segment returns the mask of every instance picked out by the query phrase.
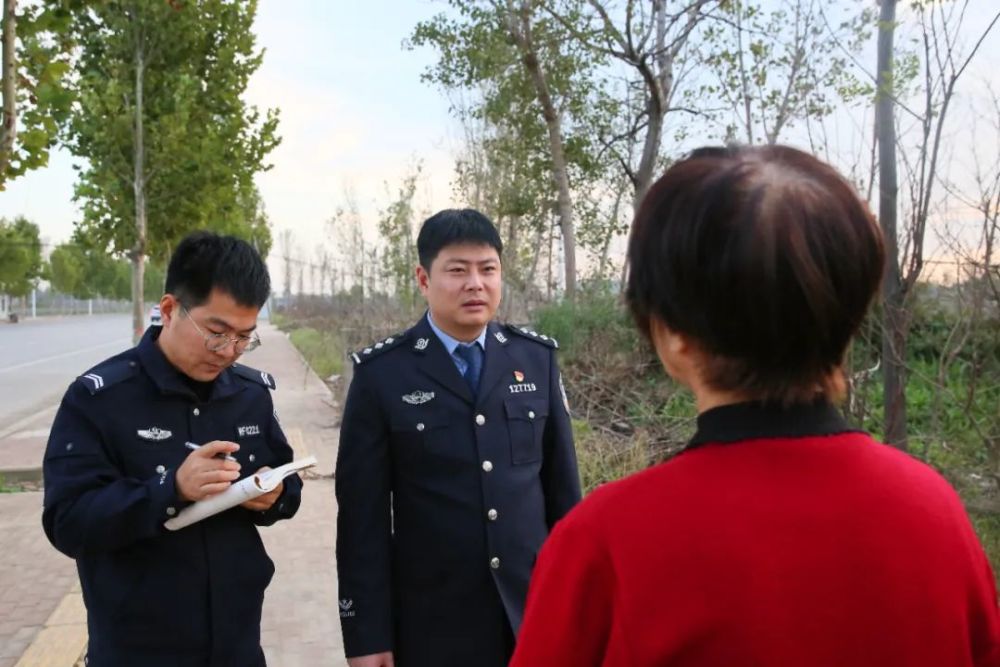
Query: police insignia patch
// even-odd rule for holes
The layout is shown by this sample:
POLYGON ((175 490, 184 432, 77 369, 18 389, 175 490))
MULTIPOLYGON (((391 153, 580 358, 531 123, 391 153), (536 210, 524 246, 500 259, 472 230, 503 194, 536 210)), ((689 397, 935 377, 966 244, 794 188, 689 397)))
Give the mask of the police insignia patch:
POLYGON ((419 338, 414 345, 414 349, 421 351, 425 350, 429 343, 429 338, 419 338))
POLYGON ((418 405, 431 401, 435 396, 434 392, 417 391, 410 394, 404 395, 401 398, 405 403, 413 405, 418 405))
POLYGON ((138 436, 146 440, 157 442, 171 438, 173 434, 170 430, 161 429, 157 427, 153 427, 148 429, 141 429, 137 430, 138 436))

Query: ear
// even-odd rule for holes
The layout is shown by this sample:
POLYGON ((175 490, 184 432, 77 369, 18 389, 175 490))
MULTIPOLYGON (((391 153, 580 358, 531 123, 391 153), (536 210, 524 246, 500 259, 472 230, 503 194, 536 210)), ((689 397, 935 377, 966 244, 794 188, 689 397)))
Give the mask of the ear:
POLYGON ((172 294, 164 294, 159 303, 161 314, 161 320, 163 328, 169 328, 174 318, 180 314, 180 303, 172 294))
POLYGON ((420 293, 425 296, 429 287, 429 283, 430 277, 428 271, 423 266, 418 264, 415 269, 415 275, 420 293))
POLYGON ((694 363, 694 346, 692 340, 686 335, 672 329, 660 319, 653 316, 650 320, 650 337, 658 357, 667 373, 680 383, 690 386, 694 363))

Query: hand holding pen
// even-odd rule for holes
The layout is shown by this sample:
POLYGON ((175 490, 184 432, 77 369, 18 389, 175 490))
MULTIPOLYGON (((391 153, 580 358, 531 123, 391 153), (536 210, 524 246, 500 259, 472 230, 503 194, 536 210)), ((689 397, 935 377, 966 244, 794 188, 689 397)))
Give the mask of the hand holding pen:
POLYGON ((194 443, 184 443, 192 451, 178 469, 175 476, 175 483, 178 494, 182 499, 189 501, 198 501, 221 492, 230 486, 232 482, 238 479, 241 466, 231 454, 239 449, 239 444, 227 441, 213 441, 200 446, 194 443))
MULTIPOLYGON (((238 460, 230 454, 224 452, 220 452, 216 454, 215 453, 214 458, 222 460, 230 461, 234 462, 238 460)), ((195 443, 189 441, 184 443, 185 447, 191 450, 198 450, 201 446, 195 443)))

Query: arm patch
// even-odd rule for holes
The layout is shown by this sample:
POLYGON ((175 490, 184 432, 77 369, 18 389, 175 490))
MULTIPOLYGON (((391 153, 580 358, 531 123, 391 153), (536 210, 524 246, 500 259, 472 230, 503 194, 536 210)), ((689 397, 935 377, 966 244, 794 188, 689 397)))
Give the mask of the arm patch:
POLYGON ((138 373, 138 363, 133 360, 119 358, 97 366, 78 377, 77 382, 83 385, 91 395, 95 395, 114 385, 133 377, 138 373))

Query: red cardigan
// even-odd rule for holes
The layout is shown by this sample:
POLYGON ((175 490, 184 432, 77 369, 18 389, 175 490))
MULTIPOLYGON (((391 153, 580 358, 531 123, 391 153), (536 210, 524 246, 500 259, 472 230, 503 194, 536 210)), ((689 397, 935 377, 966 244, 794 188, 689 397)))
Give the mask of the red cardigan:
POLYGON ((689 449, 669 462, 596 490, 554 528, 537 561, 512 667, 664 666, 915 667, 1000 666, 1000 617, 991 569, 956 493, 934 470, 904 454, 848 429, 829 405, 780 412, 746 404, 710 410, 699 417, 699 432, 689 449))

